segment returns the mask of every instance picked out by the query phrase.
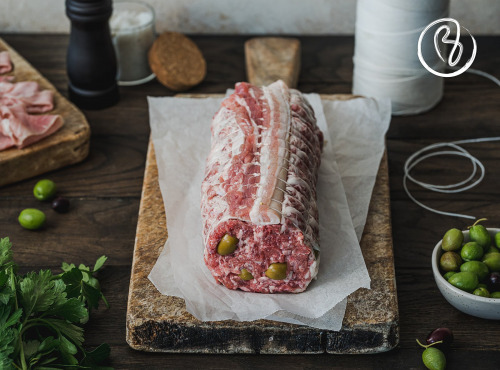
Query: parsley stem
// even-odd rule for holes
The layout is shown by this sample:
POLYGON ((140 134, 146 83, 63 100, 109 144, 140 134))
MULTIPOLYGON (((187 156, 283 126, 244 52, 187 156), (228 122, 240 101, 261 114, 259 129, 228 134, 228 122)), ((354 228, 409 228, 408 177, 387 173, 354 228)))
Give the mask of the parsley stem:
MULTIPOLYGON (((13 292, 15 305, 16 310, 20 309, 19 308, 16 285, 16 278, 15 276, 13 267, 11 265, 10 270, 10 282, 11 288, 13 292)), ((21 364, 23 370, 28 370, 25 357, 24 353, 24 349, 21 335, 19 335, 18 339, 19 353, 21 364)))

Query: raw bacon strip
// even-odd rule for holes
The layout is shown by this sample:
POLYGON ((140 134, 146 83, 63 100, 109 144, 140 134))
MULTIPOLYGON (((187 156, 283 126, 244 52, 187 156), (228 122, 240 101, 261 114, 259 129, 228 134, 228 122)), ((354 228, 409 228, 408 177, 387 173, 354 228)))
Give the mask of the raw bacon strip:
POLYGON ((12 64, 11 62, 9 53, 6 51, 0 51, 0 74, 8 73, 8 72, 12 71, 12 64))
POLYGON ((50 111, 54 108, 53 101, 53 92, 49 90, 39 90, 39 84, 33 81, 25 81, 14 83, 9 82, 4 80, 5 81, 0 81, 0 105, 5 106, 10 106, 22 103, 26 105, 26 110, 30 113, 42 113, 50 111))
POLYGON ((26 113, 25 108, 23 104, 18 104, 9 107, 5 106, 0 106, 0 151, 10 147, 15 146, 22 148, 32 144, 57 131, 64 124, 60 115, 31 115, 26 113))
POLYGON ((233 95, 224 100, 212 123, 212 148, 207 160, 205 176, 202 186, 202 204, 203 234, 205 243, 204 260, 216 280, 231 289, 266 293, 303 291, 317 274, 319 259, 318 239, 319 235, 316 195, 316 184, 322 145, 322 135, 316 124, 314 113, 310 105, 298 91, 289 89, 281 80, 261 89, 246 83, 237 84, 233 95), (275 268, 281 269, 282 275, 270 272, 275 268))

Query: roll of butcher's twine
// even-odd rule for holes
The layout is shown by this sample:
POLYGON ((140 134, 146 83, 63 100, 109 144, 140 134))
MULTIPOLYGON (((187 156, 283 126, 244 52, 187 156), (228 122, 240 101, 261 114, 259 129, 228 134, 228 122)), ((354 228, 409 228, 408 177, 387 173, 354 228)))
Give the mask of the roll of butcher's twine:
MULTIPOLYGON (((417 46, 420 35, 427 25, 436 20, 447 16, 449 9, 449 0, 358 0, 356 20, 353 83, 353 94, 378 97, 388 97, 392 100, 392 115, 407 115, 416 114, 429 110, 441 100, 443 92, 443 79, 428 72, 420 63, 417 53, 417 46)), ((435 71, 444 71, 445 64, 434 51, 433 39, 429 38, 422 43, 422 53, 427 56, 426 61, 435 71)))
MULTIPOLYGON (((426 26, 438 19, 448 17, 449 0, 358 0, 356 21, 353 81, 353 94, 376 97, 387 97, 391 99, 392 115, 408 115, 421 113, 429 110, 441 100, 443 92, 443 78, 430 73, 422 65, 418 57, 416 48, 420 35, 426 26)), ((403 187, 411 200, 428 211, 447 216, 475 219, 475 216, 439 210, 426 205, 416 199, 411 193, 408 187, 408 181, 430 191, 445 193, 459 193, 470 189, 480 183, 485 175, 485 168, 481 161, 466 150, 461 145, 475 143, 500 141, 500 137, 488 137, 432 144, 417 151, 406 160, 404 167, 403 187), (410 172, 420 163, 443 155, 467 158, 472 163, 472 173, 465 179, 454 184, 438 185, 424 182, 416 179, 410 172)), ((446 65, 435 52, 432 38, 428 38, 421 46, 421 51, 428 65, 435 71, 444 72, 446 65)), ((486 77, 500 86, 500 82, 496 77, 484 72, 469 68, 466 72, 486 77)))

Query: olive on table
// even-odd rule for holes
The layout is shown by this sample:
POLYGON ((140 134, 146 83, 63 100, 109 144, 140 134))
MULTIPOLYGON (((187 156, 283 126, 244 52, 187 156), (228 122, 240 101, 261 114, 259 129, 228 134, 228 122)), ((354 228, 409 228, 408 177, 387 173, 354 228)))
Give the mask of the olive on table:
POLYGON ((488 231, 483 225, 477 224, 479 222, 486 219, 482 219, 477 221, 474 225, 470 227, 469 232, 469 237, 471 241, 478 243, 481 247, 486 248, 488 248, 491 244, 491 237, 488 231))
POLYGON ((422 355, 422 359, 425 366, 430 370, 444 370, 446 367, 446 360, 445 356, 443 352, 437 348, 433 347, 428 347, 423 351, 422 355))
POLYGON ((500 254, 498 253, 489 253, 485 255, 484 256, 482 261, 487 265, 487 266, 491 272, 500 272, 500 254))
POLYGON ((452 251, 460 249, 464 240, 464 236, 461 230, 459 230, 455 228, 448 230, 445 234, 442 240, 442 249, 446 251, 452 251))
POLYGON ((460 266, 460 271, 464 272, 465 271, 473 272, 473 273, 477 274, 479 281, 483 281, 488 275, 490 271, 485 263, 478 261, 469 261, 467 262, 466 262, 460 266))
POLYGON ((243 268, 240 273, 239 276, 242 280, 248 281, 253 279, 254 278, 253 276, 247 269, 243 268))
POLYGON ((490 294, 490 298, 496 298, 496 299, 500 298, 500 291, 495 291, 497 292, 494 292, 490 294))
POLYGON ((429 333, 426 339, 426 343, 429 345, 440 341, 443 342, 435 345, 437 346, 447 348, 450 346, 454 339, 454 337, 453 333, 449 328, 443 327, 442 328, 438 328, 434 330, 429 333))
POLYGON ((286 278, 287 272, 287 264, 285 263, 272 263, 268 268, 265 273, 266 276, 274 280, 282 280, 286 278))
POLYGON ((56 187, 55 183, 51 180, 47 179, 42 179, 36 183, 33 189, 33 193, 35 197, 39 200, 43 201, 51 199, 55 194, 56 192, 56 187))
POLYGON ((467 242, 462 248, 460 254, 462 259, 465 261, 480 260, 483 255, 483 247, 482 247, 476 242, 467 242))
POLYGON ((225 234, 222 238, 217 247, 217 253, 220 255, 224 256, 228 255, 232 253, 236 250, 237 244, 239 240, 236 238, 228 234, 225 234))
POLYGON ((480 296, 488 298, 490 297, 490 293, 489 292, 486 288, 482 287, 477 287, 473 292, 474 295, 480 296))
POLYGON ((447 272, 442 276, 446 279, 444 280, 447 280, 448 281, 450 277, 454 275, 455 274, 457 273, 454 271, 449 271, 447 272))
POLYGON ((450 277, 448 281, 449 283, 458 288, 465 291, 470 292, 474 291, 477 287, 478 283, 479 283, 477 275, 472 272, 467 271, 463 272, 459 272, 450 277))
POLYGON ((486 282, 487 286, 489 291, 492 292, 500 291, 500 273, 498 272, 493 272, 487 277, 486 282))
POLYGON ((463 261, 459 254, 455 252, 449 251, 444 253, 443 254, 440 259, 440 266, 442 270, 446 272, 451 271, 458 271, 463 261))
POLYGON ((35 230, 40 228, 44 225, 46 218, 45 214, 41 211, 37 209, 32 208, 28 208, 21 211, 18 217, 18 221, 23 228, 31 230, 35 230))
POLYGON ((68 199, 60 196, 54 199, 51 204, 52 209, 59 213, 66 213, 69 211, 70 203, 68 199))

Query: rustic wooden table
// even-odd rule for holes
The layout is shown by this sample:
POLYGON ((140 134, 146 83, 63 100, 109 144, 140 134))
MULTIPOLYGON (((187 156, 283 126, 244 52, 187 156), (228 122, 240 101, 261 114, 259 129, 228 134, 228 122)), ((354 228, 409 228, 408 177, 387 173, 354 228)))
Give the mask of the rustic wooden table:
MULTIPOLYGON (((66 215, 52 214, 45 230, 37 232, 24 231, 17 223, 17 216, 21 209, 40 205, 31 194, 33 185, 39 178, 27 180, 0 189, 0 236, 9 236, 14 244, 15 259, 24 271, 45 268, 58 269, 62 261, 92 263, 102 254, 109 256, 107 266, 100 275, 104 292, 111 306, 109 310, 98 310, 86 328, 86 345, 91 347, 107 341, 111 347, 110 365, 118 369, 155 368, 251 369, 266 368, 300 369, 304 368, 367 369, 373 368, 390 369, 423 368, 420 349, 414 338, 424 339, 431 329, 445 325, 455 331, 455 342, 448 356, 449 369, 500 369, 500 323, 467 316, 450 306, 440 294, 433 280, 430 262, 432 248, 445 231, 452 227, 465 228, 469 223, 465 220, 439 216, 424 210, 411 202, 402 188, 403 164, 410 154, 428 144, 474 137, 498 136, 500 127, 500 88, 490 81, 474 75, 465 74, 445 81, 445 92, 442 102, 430 112, 416 116, 393 118, 387 137, 390 174, 391 204, 397 287, 400 318, 400 345, 390 352, 366 356, 303 355, 295 356, 245 355, 192 355, 145 353, 131 350, 125 340, 125 318, 131 263, 149 133, 146 96, 168 96, 174 94, 155 81, 141 86, 120 88, 121 100, 115 107, 98 111, 84 111, 92 130, 90 155, 84 162, 46 175, 58 184, 61 192, 72 201, 72 210, 66 215)), ((298 88, 305 92, 332 93, 351 93, 353 37, 303 37, 302 41, 302 67, 298 88)), ((500 159, 500 143, 480 143, 465 146, 486 165, 486 176, 480 185, 460 195, 440 195, 412 187, 418 199, 438 208, 488 217, 487 226, 500 226, 500 171, 497 164, 500 159)), ((197 93, 221 93, 238 81, 245 80, 243 43, 248 37, 203 36, 194 38, 207 58, 208 72, 205 81, 190 92, 197 93)), ((67 96, 65 60, 68 37, 61 35, 4 35, 3 38, 67 96)), ((465 179, 470 170, 469 163, 450 157, 424 164, 414 173, 424 179, 443 184, 465 179)), ((478 53, 473 67, 500 76, 500 37, 477 37, 478 53)))

